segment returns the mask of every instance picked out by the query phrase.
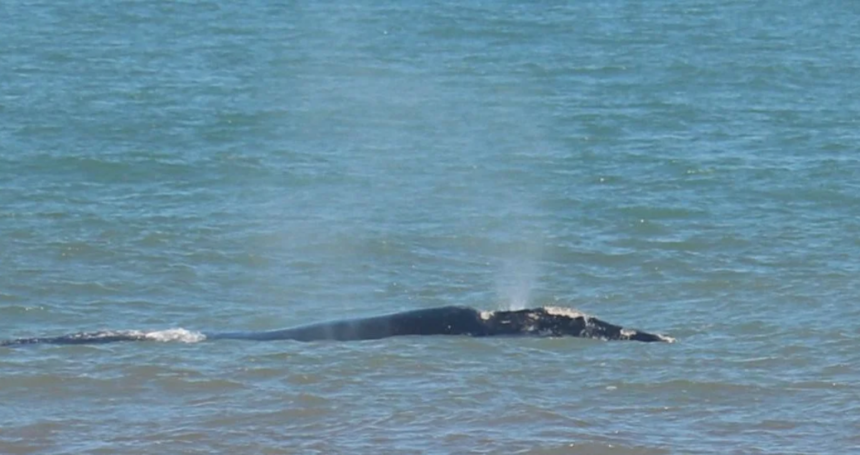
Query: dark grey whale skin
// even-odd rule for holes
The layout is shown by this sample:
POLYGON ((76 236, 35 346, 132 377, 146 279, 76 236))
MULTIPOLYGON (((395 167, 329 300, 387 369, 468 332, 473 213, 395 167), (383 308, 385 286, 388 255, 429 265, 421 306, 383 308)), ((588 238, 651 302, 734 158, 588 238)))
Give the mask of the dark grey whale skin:
MULTIPOLYGON (((609 340, 631 340, 647 342, 674 341, 669 337, 628 329, 591 317, 572 312, 560 312, 545 308, 506 311, 480 312, 472 308, 457 306, 447 306, 435 308, 409 311, 373 317, 322 323, 280 330, 268 331, 204 333, 207 340, 246 340, 261 341, 290 340, 306 342, 327 340, 342 341, 371 340, 399 336, 436 335, 466 335, 476 337, 499 336, 546 336, 559 337, 568 336, 609 340)), ((0 346, 10 346, 30 344, 96 344, 126 341, 143 341, 148 339, 142 332, 86 332, 56 337, 28 338, 0 341, 0 346)))

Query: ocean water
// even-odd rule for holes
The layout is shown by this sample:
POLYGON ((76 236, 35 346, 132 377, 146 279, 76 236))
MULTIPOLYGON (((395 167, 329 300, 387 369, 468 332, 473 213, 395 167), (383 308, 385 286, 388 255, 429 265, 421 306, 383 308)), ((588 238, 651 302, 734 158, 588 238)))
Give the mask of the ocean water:
POLYGON ((573 307, 618 324, 676 336, 673 345, 543 338, 410 337, 363 342, 152 342, 0 349, 0 454, 228 453, 529 453, 647 454, 684 453, 849 453, 860 450, 860 37, 860 5, 852 2, 671 0, 551 2, 283 2, 7 0, 0 10, 0 338, 57 335, 85 330, 266 330, 319 321, 454 304, 490 310, 548 305, 573 307))

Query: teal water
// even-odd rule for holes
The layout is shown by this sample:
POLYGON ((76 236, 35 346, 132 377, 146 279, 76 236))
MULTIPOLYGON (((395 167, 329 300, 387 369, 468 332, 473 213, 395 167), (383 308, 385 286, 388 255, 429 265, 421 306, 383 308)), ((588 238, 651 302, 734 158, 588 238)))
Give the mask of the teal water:
POLYGON ((102 329, 264 330, 332 319, 454 304, 490 309, 554 304, 575 307, 614 323, 674 335, 679 343, 659 346, 571 339, 406 338, 354 343, 156 343, 0 349, 0 453, 575 453, 608 454, 717 453, 848 453, 860 449, 860 306, 860 8, 852 2, 583 1, 571 4, 498 2, 295 3, 11 1, 0 7, 0 339, 102 329))

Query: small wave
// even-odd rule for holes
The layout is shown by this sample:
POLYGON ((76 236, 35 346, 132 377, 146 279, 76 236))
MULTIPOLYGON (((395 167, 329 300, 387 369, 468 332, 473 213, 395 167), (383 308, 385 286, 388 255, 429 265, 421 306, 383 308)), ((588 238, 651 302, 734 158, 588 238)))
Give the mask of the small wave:
POLYGON ((109 330, 94 332, 85 332, 69 335, 65 337, 59 337, 59 339, 65 338, 69 340, 90 341, 95 341, 113 339, 133 341, 141 341, 145 340, 163 342, 175 342, 194 343, 206 340, 206 335, 200 332, 191 331, 181 328, 170 329, 155 331, 129 330, 109 330))
POLYGON ((22 338, 10 340, 0 340, 0 346, 11 346, 31 344, 57 344, 64 345, 120 342, 127 341, 149 341, 194 343, 202 341, 207 338, 204 333, 178 328, 156 331, 126 330, 109 330, 90 332, 81 332, 63 336, 42 338, 22 338))

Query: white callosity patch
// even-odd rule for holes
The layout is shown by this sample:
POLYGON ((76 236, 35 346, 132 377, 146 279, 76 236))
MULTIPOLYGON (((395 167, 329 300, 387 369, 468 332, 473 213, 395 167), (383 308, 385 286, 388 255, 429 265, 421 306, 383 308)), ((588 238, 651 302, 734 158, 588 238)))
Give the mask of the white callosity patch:
POLYGON ((172 329, 142 333, 143 337, 149 340, 164 342, 174 342, 194 343, 206 340, 206 337, 203 333, 179 328, 172 329))
POLYGON ((556 316, 562 316, 572 318, 582 318, 588 321, 589 317, 588 315, 577 310, 571 308, 557 307, 548 306, 543 308, 546 312, 548 314, 556 316))
MULTIPOLYGON (((573 318, 577 318, 581 317, 588 320, 589 316, 581 312, 571 308, 547 306, 542 309, 548 314, 558 316, 573 318)), ((492 318, 496 313, 496 311, 481 311, 480 314, 481 319, 488 320, 492 318)), ((539 318, 539 315, 535 314, 530 314, 529 317, 533 319, 539 318)))

